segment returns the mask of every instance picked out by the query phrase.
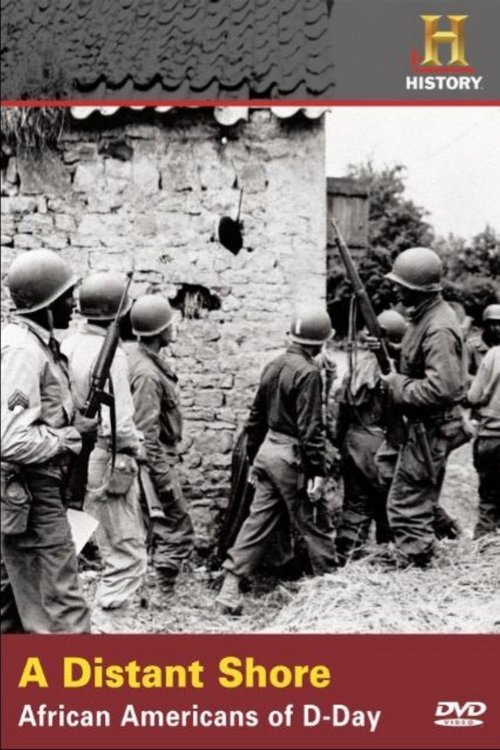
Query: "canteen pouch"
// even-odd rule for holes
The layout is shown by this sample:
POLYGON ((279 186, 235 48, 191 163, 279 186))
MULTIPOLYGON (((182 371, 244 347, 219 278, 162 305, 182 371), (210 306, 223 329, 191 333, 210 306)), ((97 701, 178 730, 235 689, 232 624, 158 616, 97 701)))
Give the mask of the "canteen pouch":
POLYGON ((129 492, 138 473, 137 463, 134 457, 123 453, 117 453, 115 460, 115 464, 112 468, 111 463, 108 465, 106 483, 106 493, 109 495, 124 496, 129 492))
POLYGON ((4 535, 17 535, 26 532, 28 525, 29 512, 31 507, 32 497, 22 477, 18 466, 9 462, 2 461, 0 473, 1 481, 1 530, 4 535))

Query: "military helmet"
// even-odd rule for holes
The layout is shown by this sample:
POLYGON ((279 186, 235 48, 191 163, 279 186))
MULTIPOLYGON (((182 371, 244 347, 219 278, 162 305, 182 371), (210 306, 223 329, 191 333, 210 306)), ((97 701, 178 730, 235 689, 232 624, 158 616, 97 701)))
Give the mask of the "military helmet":
POLYGON ((159 334, 173 324, 173 311, 171 306, 167 299, 159 295, 150 294, 138 298, 134 304, 131 311, 131 321, 133 333, 137 336, 153 336, 159 334))
MULTIPOLYGON (((79 293, 79 312, 89 320, 106 321, 114 319, 118 311, 125 287, 127 282, 125 277, 115 272, 101 271, 90 275, 82 282, 79 293)), ((130 310, 133 300, 127 296, 121 311, 122 318, 130 310)))
POLYGON ((70 289, 75 286, 78 280, 67 262, 55 252, 47 249, 29 250, 15 258, 10 267, 7 282, 11 296, 18 313, 29 313, 38 311, 49 306, 70 289))
POLYGON ((486 307, 483 312, 482 318, 483 322, 492 321, 500 321, 500 304, 491 304, 486 307))
POLYGON ((291 322, 290 337, 293 342, 302 344, 317 345, 324 343, 333 337, 334 333, 329 315, 323 307, 305 306, 298 309, 291 322))
POLYGON ((407 323, 404 317, 398 312, 392 309, 389 309, 382 312, 377 316, 377 320, 384 330, 389 340, 396 343, 401 341, 406 331, 407 323))
POLYGON ((385 276, 393 281, 403 286, 413 290, 427 292, 436 292, 441 290, 441 280, 443 273, 442 263, 438 255, 431 248, 419 247, 413 247, 402 252, 395 259, 392 270, 385 276))

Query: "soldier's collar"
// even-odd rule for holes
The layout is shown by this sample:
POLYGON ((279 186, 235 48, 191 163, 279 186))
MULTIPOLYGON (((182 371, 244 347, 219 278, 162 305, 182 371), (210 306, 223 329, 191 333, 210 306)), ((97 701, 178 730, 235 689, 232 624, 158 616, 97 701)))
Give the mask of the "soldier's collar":
POLYGON ((436 306, 442 301, 442 297, 440 293, 430 295, 428 299, 424 299, 420 304, 406 309, 408 317, 411 321, 415 321, 419 319, 427 312, 431 309, 436 306))
POLYGON ((298 354, 302 355, 305 359, 309 361, 314 362, 314 358, 304 347, 297 343, 291 342, 287 348, 287 352, 292 353, 298 354))
POLYGON ((161 354, 152 351, 141 343, 139 343, 140 350, 146 354, 161 370, 164 374, 172 380, 176 382, 178 381, 178 378, 166 360, 161 354))
POLYGON ((40 325, 35 322, 29 318, 20 315, 16 316, 16 320, 20 323, 28 328, 48 347, 51 337, 51 333, 47 329, 40 325))

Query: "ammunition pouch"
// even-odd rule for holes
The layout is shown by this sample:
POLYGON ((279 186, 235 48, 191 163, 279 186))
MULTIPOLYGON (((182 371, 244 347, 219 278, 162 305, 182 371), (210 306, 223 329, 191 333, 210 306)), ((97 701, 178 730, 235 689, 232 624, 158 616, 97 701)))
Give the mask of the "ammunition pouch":
POLYGON ((115 458, 115 463, 113 467, 110 459, 106 472, 105 481, 105 489, 107 495, 116 496, 123 496, 127 494, 131 488, 138 474, 138 468, 137 463, 134 457, 125 453, 118 453, 115 458))
POLYGON ((17 535, 26 532, 28 525, 28 521, 32 500, 32 496, 21 475, 19 466, 9 462, 2 461, 0 473, 1 479, 1 529, 3 534, 8 535, 17 535))

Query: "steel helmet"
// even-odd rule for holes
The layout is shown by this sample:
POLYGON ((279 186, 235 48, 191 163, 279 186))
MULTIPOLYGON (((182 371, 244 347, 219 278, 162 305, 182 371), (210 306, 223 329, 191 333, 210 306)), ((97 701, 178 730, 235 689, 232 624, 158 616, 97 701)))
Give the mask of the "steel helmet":
MULTIPOLYGON (((105 321, 113 319, 117 314, 126 284, 126 279, 118 273, 102 271, 90 275, 82 282, 79 293, 79 312, 89 320, 105 321)), ((128 295, 122 309, 122 317, 130 310, 133 301, 128 295)))
POLYGON ((332 338, 334 334, 330 317, 325 308, 319 307, 308 306, 299 308, 292 319, 290 333, 290 337, 293 342, 303 344, 317 345, 325 342, 332 338))
POLYGON ((404 317, 398 312, 392 309, 388 309, 379 314, 377 317, 378 322, 383 328, 389 340, 396 343, 401 341, 406 331, 407 323, 404 317))
POLYGON ((76 285, 78 280, 67 262, 55 252, 47 249, 39 249, 24 252, 13 260, 9 270, 7 282, 12 299, 19 313, 28 313, 37 311, 49 306, 67 291, 76 285))
POLYGON ((482 317, 483 322, 492 321, 500 321, 500 304, 490 304, 484 309, 482 317))
POLYGON ((414 247, 406 250, 399 254, 396 258, 391 271, 385 276, 398 284, 413 290, 428 292, 436 292, 441 290, 441 280, 443 273, 443 268, 442 263, 438 255, 433 250, 423 247, 414 247))
POLYGON ((171 306, 167 299, 159 295, 151 294, 138 298, 134 304, 131 311, 131 321, 133 333, 137 336, 153 336, 160 333, 173 324, 173 311, 171 306))

